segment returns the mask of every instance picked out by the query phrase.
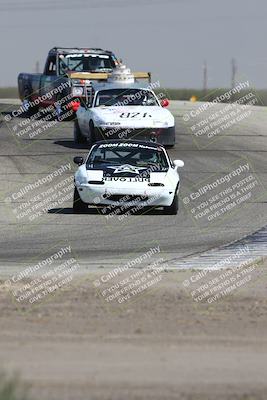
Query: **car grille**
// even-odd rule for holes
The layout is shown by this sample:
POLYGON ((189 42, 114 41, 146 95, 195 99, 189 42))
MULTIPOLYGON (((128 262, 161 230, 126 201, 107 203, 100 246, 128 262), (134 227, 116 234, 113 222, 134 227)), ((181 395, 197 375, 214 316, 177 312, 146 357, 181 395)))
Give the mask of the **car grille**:
POLYGON ((114 127, 106 128, 95 128, 97 129, 98 137, 104 140, 111 138, 112 138, 128 139, 126 138, 138 139, 139 136, 143 139, 149 140, 153 137, 157 137, 161 130, 157 128, 122 128, 115 126, 114 127))
POLYGON ((116 194, 112 194, 110 195, 106 195, 105 198, 111 201, 118 202, 126 203, 131 202, 141 202, 146 201, 148 200, 148 196, 134 195, 126 195, 116 194))

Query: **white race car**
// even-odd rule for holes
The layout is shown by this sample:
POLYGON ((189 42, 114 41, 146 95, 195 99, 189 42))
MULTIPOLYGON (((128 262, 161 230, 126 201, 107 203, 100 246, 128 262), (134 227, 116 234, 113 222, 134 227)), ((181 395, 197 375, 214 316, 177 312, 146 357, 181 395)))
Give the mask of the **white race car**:
POLYGON ((115 71, 112 78, 106 84, 92 84, 92 89, 90 98, 86 104, 81 104, 76 113, 77 118, 74 123, 74 141, 77 143, 87 143, 91 145, 99 140, 118 139, 134 139, 159 143, 172 148, 175 144, 175 120, 172 114, 166 108, 169 103, 167 99, 164 99, 160 102, 151 88, 152 84, 147 86, 134 82, 128 69, 121 72, 115 71), (119 79, 121 73, 123 78, 119 79))
POLYGON ((122 211, 132 208, 139 210, 143 208, 162 207, 167 214, 177 214, 178 208, 178 202, 179 180, 178 168, 184 166, 184 162, 180 160, 171 161, 166 151, 162 145, 133 140, 125 141, 112 140, 108 141, 102 141, 93 145, 85 161, 82 157, 75 157, 74 162, 80 166, 75 175, 75 184, 73 206, 73 211, 79 213, 88 210, 88 205, 93 205, 98 208, 105 208, 111 211, 120 207, 122 211))

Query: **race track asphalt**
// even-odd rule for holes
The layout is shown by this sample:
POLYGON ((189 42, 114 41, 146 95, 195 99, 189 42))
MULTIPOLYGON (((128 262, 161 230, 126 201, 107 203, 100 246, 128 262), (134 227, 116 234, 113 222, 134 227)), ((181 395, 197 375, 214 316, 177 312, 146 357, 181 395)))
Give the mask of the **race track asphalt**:
MULTIPOLYGON (((184 159, 185 167, 179 171, 181 177, 180 208, 178 216, 166 216, 160 211, 154 211, 141 215, 133 215, 119 218, 118 216, 108 217, 97 212, 78 215, 72 214, 72 202, 71 197, 58 205, 50 208, 51 201, 47 203, 47 210, 30 221, 30 214, 22 216, 22 212, 31 208, 32 204, 49 197, 49 189, 55 182, 47 182, 19 197, 19 190, 58 170, 62 165, 71 165, 72 170, 67 170, 58 181, 65 179, 70 186, 75 167, 72 161, 74 155, 87 155, 87 146, 74 145, 72 138, 73 122, 57 123, 43 129, 43 133, 36 134, 33 138, 29 138, 28 133, 19 133, 28 126, 24 118, 12 118, 9 122, 5 118, 16 105, 1 105, 2 112, 0 130, 0 170, 1 188, 0 211, 1 234, 0 247, 0 270, 3 272, 32 258, 37 259, 56 244, 61 243, 70 244, 77 257, 85 268, 95 268, 108 266, 122 260, 127 260, 136 255, 144 253, 151 247, 159 245, 166 261, 178 260, 233 241, 267 224, 266 205, 267 169, 266 162, 267 140, 267 113, 265 107, 253 106, 248 107, 248 115, 210 139, 204 135, 194 136, 194 126, 204 120, 207 116, 224 109, 225 105, 217 105, 195 117, 190 116, 190 111, 199 109, 201 103, 173 101, 170 108, 176 118, 176 147, 168 151, 172 159, 184 159), (196 192, 206 183, 215 181, 244 162, 248 162, 257 184, 248 200, 236 206, 234 210, 225 211, 222 218, 214 218, 211 224, 205 218, 195 219, 191 209, 183 203, 183 199, 191 193, 196 192)), ((47 122, 42 121, 39 127, 44 126, 47 122)))

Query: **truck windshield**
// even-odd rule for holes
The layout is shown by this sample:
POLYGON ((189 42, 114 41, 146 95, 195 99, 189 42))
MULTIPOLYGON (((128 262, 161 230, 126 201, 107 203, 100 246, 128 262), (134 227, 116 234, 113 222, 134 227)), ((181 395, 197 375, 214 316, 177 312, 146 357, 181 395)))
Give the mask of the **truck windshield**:
POLYGON ((103 54, 69 54, 65 55, 59 55, 59 71, 60 75, 63 75, 70 71, 81 72, 109 72, 113 70, 116 66, 112 56, 103 54))
POLYGON ((104 106, 159 106, 158 102, 155 96, 151 91, 143 89, 111 89, 109 90, 102 90, 98 92, 95 103, 95 107, 104 106))

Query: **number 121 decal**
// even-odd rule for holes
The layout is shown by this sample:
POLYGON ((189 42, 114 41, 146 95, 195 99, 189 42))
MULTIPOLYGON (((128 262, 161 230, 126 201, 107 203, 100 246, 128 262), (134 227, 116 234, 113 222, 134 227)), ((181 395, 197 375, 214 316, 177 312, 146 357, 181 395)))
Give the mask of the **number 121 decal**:
POLYGON ((152 118, 152 115, 148 114, 150 113, 144 112, 146 113, 134 112, 129 112, 127 113, 125 112, 120 114, 120 118, 135 118, 139 116, 141 116, 141 118, 145 118, 149 117, 152 118))

